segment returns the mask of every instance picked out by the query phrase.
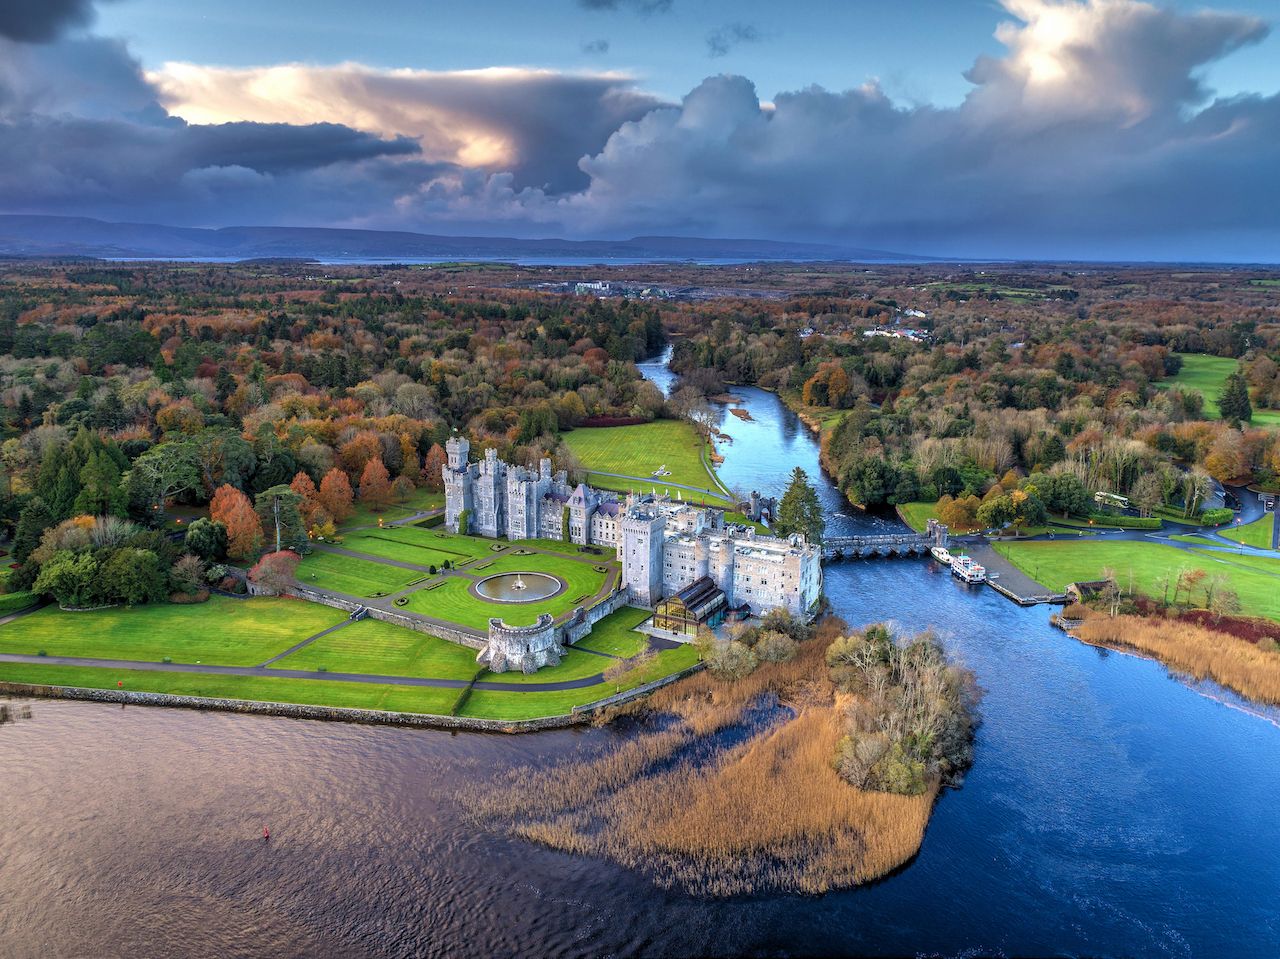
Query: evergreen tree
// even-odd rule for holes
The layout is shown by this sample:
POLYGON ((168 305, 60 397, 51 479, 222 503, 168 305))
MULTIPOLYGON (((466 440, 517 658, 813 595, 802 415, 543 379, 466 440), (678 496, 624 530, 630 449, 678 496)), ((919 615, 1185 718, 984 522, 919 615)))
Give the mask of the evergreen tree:
POLYGON ((94 452, 79 474, 80 488, 73 505, 73 513, 78 514, 126 516, 127 499, 121 481, 121 472, 115 463, 105 451, 94 452))
POLYGON ((816 491, 803 468, 797 467, 793 470, 791 482, 779 505, 778 511, 773 530, 779 535, 785 536, 795 533, 803 534, 810 543, 820 543, 825 530, 825 521, 816 491))
POLYGON ((1221 417, 1231 424, 1248 423, 1252 418, 1252 408, 1246 380, 1242 372, 1238 369, 1228 376, 1218 399, 1221 417))
POLYGON ((15 532, 12 552, 14 562, 24 563, 29 555, 38 545, 45 530, 56 524, 56 518, 43 499, 37 496, 32 498, 21 512, 15 532))
POLYGON ((255 496, 255 508, 270 545, 275 551, 294 549, 304 553, 308 548, 308 539, 305 525, 299 511, 302 497, 289 486, 281 484, 270 488, 255 496))

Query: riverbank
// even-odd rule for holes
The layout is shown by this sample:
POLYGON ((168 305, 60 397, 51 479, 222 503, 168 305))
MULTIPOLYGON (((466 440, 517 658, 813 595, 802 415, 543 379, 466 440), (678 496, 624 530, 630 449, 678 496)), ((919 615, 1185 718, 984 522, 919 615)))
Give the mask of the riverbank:
POLYGON ((698 663, 675 673, 583 706, 574 706, 568 714, 517 720, 487 719, 467 716, 314 705, 298 703, 219 698, 105 688, 49 685, 40 683, 0 681, 0 696, 88 701, 150 707, 163 707, 375 725, 418 727, 462 731, 517 734, 564 728, 593 721, 599 713, 623 707, 701 669, 703 664, 698 663))
POLYGON ((1133 651, 1153 657, 1173 672, 1191 676, 1199 680, 1209 679, 1249 700, 1266 705, 1280 705, 1280 654, 1273 639, 1255 642, 1193 623, 1130 615, 1110 617, 1093 611, 1068 634, 1090 645, 1133 651))

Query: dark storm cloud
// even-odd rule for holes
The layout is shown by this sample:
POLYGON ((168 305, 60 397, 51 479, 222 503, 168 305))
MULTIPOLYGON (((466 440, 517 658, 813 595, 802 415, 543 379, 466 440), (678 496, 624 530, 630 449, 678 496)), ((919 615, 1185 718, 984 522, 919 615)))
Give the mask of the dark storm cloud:
MULTIPOLYGON (((123 44, 92 37, 69 37, 41 46, 0 40, 0 210, 220 225, 235 223, 350 224, 431 231, 591 236, 651 233, 801 238, 943 255, 1013 257, 1280 259, 1280 95, 1214 99, 1203 78, 1205 66, 1266 35, 1266 25, 1255 18, 1213 12, 1179 13, 1136 0, 1002 0, 1012 18, 996 31, 1005 55, 979 58, 968 75, 975 87, 959 107, 899 106, 874 83, 840 93, 812 87, 762 101, 749 79, 710 77, 675 105, 655 100, 625 76, 514 69, 442 73, 296 65, 240 71, 179 63, 144 77, 123 44)), ((607 9, 646 6, 598 0, 607 9)))
POLYGON ((632 80, 612 74, 574 74, 522 69, 446 72, 377 70, 357 65, 231 69, 172 64, 153 79, 165 103, 173 112, 192 119, 229 118, 269 120, 343 119, 386 136, 402 135, 416 138, 426 158, 513 173, 517 183, 559 194, 584 188, 588 181, 577 165, 582 156, 597 152, 622 123, 640 118, 663 102, 636 89, 632 80))
POLYGON ((23 42, 40 43, 54 40, 67 29, 86 25, 92 21, 94 13, 94 0, 0 0, 0 36, 23 42))
POLYGON ((709 34, 706 38, 708 53, 713 58, 725 56, 735 47, 744 43, 755 43, 763 39, 762 35, 756 26, 748 23, 735 22, 718 28, 709 34))

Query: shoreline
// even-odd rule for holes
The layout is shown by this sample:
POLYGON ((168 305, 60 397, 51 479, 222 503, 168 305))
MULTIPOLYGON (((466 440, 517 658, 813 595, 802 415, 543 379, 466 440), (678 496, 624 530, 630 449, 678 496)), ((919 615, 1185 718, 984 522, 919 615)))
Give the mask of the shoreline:
POLYGON ((565 728, 590 722, 597 713, 642 699, 661 688, 700 672, 705 664, 700 662, 680 671, 589 704, 573 708, 570 713, 519 720, 507 720, 293 703, 194 696, 121 689, 49 685, 0 680, 0 695, 15 697, 95 702, 165 708, 177 708, 372 725, 404 726, 459 731, 517 734, 565 728))

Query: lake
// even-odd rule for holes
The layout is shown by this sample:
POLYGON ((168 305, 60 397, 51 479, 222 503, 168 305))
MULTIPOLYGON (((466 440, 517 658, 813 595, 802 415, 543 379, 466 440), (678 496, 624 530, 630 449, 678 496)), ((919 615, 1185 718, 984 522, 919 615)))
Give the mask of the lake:
MULTIPOLYGON (((926 560, 851 561, 827 566, 826 591, 836 611, 855 625, 888 619, 904 632, 932 628, 976 674, 985 692, 974 767, 963 787, 942 794, 919 855, 895 875, 867 887, 816 897, 768 895, 716 902, 658 889, 624 868, 503 838, 470 819, 459 791, 504 769, 609 749, 625 732, 611 727, 508 737, 71 702, 35 701, 30 718, 0 726, 0 956, 288 956, 521 955, 567 957, 723 954, 942 954, 1272 957, 1280 950, 1280 821, 1280 728, 1273 713, 1249 709, 1233 697, 1171 678, 1159 664, 1082 645, 1048 626, 1048 608, 1021 609, 985 587, 964 587, 926 560)), ((817 469, 817 441, 771 393, 738 389, 753 421, 725 415, 722 478, 732 486, 780 495, 795 464, 819 481, 832 532, 897 526, 848 508, 817 469)))

